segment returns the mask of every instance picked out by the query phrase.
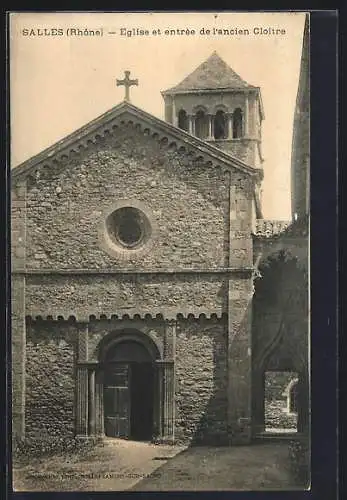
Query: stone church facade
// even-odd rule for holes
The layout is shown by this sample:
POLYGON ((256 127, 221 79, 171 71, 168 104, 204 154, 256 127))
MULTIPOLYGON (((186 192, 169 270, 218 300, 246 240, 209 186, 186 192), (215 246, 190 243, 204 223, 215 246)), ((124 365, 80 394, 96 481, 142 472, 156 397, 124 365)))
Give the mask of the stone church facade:
POLYGON ((174 442, 245 444, 264 431, 263 378, 265 369, 295 369, 299 374, 299 390, 301 405, 299 431, 308 430, 308 373, 307 236, 292 225, 263 219, 259 195, 262 181, 261 126, 264 115, 260 89, 245 82, 215 53, 180 84, 164 92, 165 122, 125 101, 12 171, 12 321, 13 437, 21 439, 51 439, 69 436, 102 436, 174 442))

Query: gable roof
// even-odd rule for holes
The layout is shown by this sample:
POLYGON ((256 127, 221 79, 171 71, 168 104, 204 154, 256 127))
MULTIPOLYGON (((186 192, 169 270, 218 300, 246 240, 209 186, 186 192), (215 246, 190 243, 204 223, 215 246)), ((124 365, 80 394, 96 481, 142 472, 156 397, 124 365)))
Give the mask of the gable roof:
POLYGON ((178 147, 183 147, 187 150, 195 149, 196 156, 205 156, 216 165, 234 168, 242 172, 261 179, 263 175, 263 170, 251 166, 228 153, 146 112, 128 102, 124 101, 113 108, 46 149, 12 169, 11 174, 12 179, 29 175, 42 164, 51 166, 51 162, 56 162, 77 153, 82 149, 98 140, 98 136, 103 137, 106 133, 111 133, 122 122, 130 122, 144 130, 150 130, 152 134, 156 134, 158 140, 165 140, 169 143, 175 142, 178 147))
POLYGON ((215 50, 210 57, 196 68, 196 69, 177 85, 163 92, 163 94, 170 94, 188 91, 204 90, 237 89, 258 89, 244 81, 218 54, 215 50))

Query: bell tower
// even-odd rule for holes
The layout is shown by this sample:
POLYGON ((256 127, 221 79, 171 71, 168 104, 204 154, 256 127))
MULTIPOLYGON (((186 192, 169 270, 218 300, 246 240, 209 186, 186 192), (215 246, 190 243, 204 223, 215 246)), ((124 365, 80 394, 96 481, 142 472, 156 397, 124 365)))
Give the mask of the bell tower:
POLYGON ((261 149, 261 129, 264 113, 261 97, 260 88, 251 85, 246 82, 238 75, 215 52, 180 83, 174 87, 162 92, 165 104, 165 120, 170 123, 201 139, 211 143, 224 151, 257 168, 261 167, 263 161, 261 149))

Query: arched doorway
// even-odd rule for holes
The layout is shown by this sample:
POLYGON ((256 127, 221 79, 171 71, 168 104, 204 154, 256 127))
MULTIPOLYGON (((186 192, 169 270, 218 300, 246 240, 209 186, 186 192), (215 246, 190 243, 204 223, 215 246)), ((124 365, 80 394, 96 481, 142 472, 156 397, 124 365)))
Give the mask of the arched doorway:
POLYGON ((151 351, 139 338, 124 335, 108 345, 103 359, 104 373, 103 393, 104 407, 104 427, 106 436, 132 439, 137 440, 151 440, 154 432, 156 385, 156 373, 154 364, 156 353, 151 351))
POLYGON ((270 255, 259 267, 261 276, 256 282, 253 300, 252 359, 252 401, 253 431, 256 435, 265 432, 265 378, 267 373, 277 373, 281 377, 287 378, 286 385, 292 378, 298 380, 294 390, 296 394, 292 394, 295 400, 295 411, 289 411, 285 404, 286 396, 282 395, 284 407, 287 414, 296 413, 296 424, 297 432, 309 432, 309 407, 308 342, 309 338, 308 321, 309 317, 308 300, 308 279, 306 269, 299 265, 298 259, 284 249, 270 255))

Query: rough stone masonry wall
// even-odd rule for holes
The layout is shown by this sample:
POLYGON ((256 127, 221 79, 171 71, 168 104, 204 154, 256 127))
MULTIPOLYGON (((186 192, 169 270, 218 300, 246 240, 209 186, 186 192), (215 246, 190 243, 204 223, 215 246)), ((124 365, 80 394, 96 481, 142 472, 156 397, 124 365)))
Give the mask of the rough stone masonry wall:
POLYGON ((213 145, 224 151, 225 151, 248 164, 258 168, 260 167, 258 151, 258 146, 256 141, 252 139, 247 139, 246 138, 242 139, 226 140, 211 141, 213 145))
POLYGON ((175 438, 179 441, 192 441, 198 443, 226 443, 227 437, 227 322, 209 320, 205 322, 199 321, 190 322, 186 321, 179 322, 177 327, 175 373, 176 381, 176 397, 175 438))
MULTIPOLYGON (((123 128, 117 135, 101 142, 62 166, 51 167, 30 180, 27 198, 28 213, 27 220, 27 267, 35 269, 66 268, 121 268, 150 269, 183 267, 188 268, 217 268, 226 264, 228 244, 229 176, 220 170, 192 160, 189 156, 163 148, 155 140, 132 128, 123 128), (104 222, 106 214, 119 199, 134 199, 143 203, 150 210, 154 229, 152 251, 129 254, 127 258, 110 255, 101 248, 98 234, 104 222)), ((244 176, 235 172, 235 177, 244 176)))
POLYGON ((34 439, 45 440, 54 440, 74 435, 75 370, 74 365, 75 347, 78 333, 76 327, 45 322, 27 325, 27 334, 26 399, 25 419, 26 423, 26 438, 30 440, 34 439))
MULTIPOLYGON (((23 438, 25 430, 24 414, 25 400, 24 392, 25 390, 25 295, 26 291, 25 286, 25 277, 20 275, 12 276, 11 283, 11 342, 12 364, 12 430, 14 438, 23 438)), ((26 186, 25 182, 21 182, 12 190, 11 197, 11 266, 13 270, 23 270, 25 266, 26 204, 26 186)))
POLYGON ((113 315, 121 316, 127 313, 131 318, 135 315, 143 316, 149 313, 153 318, 157 314, 161 314, 166 318, 174 318, 179 314, 187 315, 216 314, 220 317, 223 312, 227 312, 227 288, 220 276, 210 275, 202 277, 189 275, 140 276, 128 275, 101 276, 97 275, 85 276, 31 276, 27 277, 26 314, 34 317, 39 316, 52 316, 55 320, 59 315, 67 319, 71 316, 75 316, 79 320, 88 320, 91 314, 99 318, 103 315, 109 318, 113 315))
MULTIPOLYGON (((197 270, 228 266, 229 234, 229 183, 236 184, 245 175, 237 173, 226 175, 220 170, 191 160, 187 155, 161 148, 155 140, 132 129, 126 129, 123 134, 100 143, 64 165, 40 170, 37 178, 28 178, 27 215, 27 268, 41 270, 58 268, 113 269, 127 268, 135 270, 193 268, 197 270), (110 255, 101 248, 99 240, 99 229, 104 220, 104 213, 120 198, 134 198, 143 202, 153 214, 153 224, 157 227, 156 240, 151 252, 125 260, 110 255)), ((177 395, 177 428, 183 428, 182 434, 191 438, 210 435, 213 430, 206 430, 204 421, 213 422, 214 432, 222 436, 225 427, 226 384, 224 376, 225 342, 221 339, 223 327, 216 325, 215 329, 201 325, 201 331, 189 324, 185 329, 186 340, 177 338, 177 380, 184 379, 184 371, 195 365, 196 371, 187 374, 187 379, 193 379, 192 396, 188 397, 179 389, 177 395)), ((57 426, 57 433, 71 433, 73 426, 73 343, 70 335, 49 331, 31 334, 27 341, 28 371, 27 408, 28 429, 38 425, 39 432, 49 433, 49 422, 57 426), (46 381, 53 384, 56 392, 48 391, 42 407, 55 407, 53 418, 40 409, 38 386, 46 381), (53 378, 44 377, 41 365, 53 378), (61 372, 63 377, 62 386, 57 386, 61 372)), ((29 277, 27 313, 74 314, 77 309, 85 314, 116 314, 114 300, 117 294, 117 308, 125 308, 133 295, 132 284, 125 286, 125 290, 101 285, 93 276, 86 279, 92 280, 81 293, 76 277, 29 277)), ((170 288, 176 284, 169 276, 163 297, 161 284, 157 284, 146 292, 149 313, 165 312, 175 314, 182 311, 212 314, 226 308, 227 294, 223 283, 213 279, 203 286, 193 281, 173 294, 170 288)), ((247 253, 241 244, 234 251, 237 263, 247 264, 248 258, 236 257, 242 252, 247 253)), ((141 292, 137 297, 135 307, 146 302, 141 292)), ((241 220, 248 226, 249 220, 241 220)), ((110 275, 108 281, 116 280, 110 275)))

